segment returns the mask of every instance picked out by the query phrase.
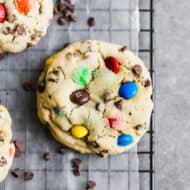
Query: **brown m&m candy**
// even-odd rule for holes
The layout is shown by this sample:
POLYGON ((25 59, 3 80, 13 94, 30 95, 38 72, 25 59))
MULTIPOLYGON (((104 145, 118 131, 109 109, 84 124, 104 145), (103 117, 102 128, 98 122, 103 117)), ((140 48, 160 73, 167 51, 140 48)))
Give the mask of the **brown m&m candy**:
POLYGON ((82 105, 88 102, 89 100, 89 95, 87 91, 83 89, 79 90, 77 90, 72 93, 70 97, 71 101, 76 104, 81 105, 82 105))

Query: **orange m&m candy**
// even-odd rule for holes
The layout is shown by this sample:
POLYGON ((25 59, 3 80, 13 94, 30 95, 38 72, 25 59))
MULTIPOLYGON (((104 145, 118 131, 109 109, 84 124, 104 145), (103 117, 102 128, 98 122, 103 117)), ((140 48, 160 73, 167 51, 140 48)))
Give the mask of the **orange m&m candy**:
POLYGON ((16 7, 19 12, 25 14, 29 13, 34 6, 36 2, 36 0, 15 0, 16 7))

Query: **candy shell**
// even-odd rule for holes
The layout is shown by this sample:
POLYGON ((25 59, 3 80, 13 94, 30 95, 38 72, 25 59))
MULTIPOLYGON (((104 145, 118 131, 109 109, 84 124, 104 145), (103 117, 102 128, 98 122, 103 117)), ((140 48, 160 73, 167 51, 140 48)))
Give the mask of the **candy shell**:
POLYGON ((71 130, 72 137, 73 136, 76 138, 83 138, 84 137, 88 134, 88 130, 85 126, 81 125, 75 125, 77 126, 73 126, 71 130))
POLYGON ((119 93, 119 95, 124 98, 127 99, 133 98, 138 92, 138 85, 134 82, 127 82, 123 84, 120 86, 119 93))
POLYGON ((6 18, 6 13, 7 15, 6 10, 6 9, 4 5, 0 3, 0 23, 3 23, 4 22, 6 18))
POLYGON ((61 112, 60 108, 56 107, 53 108, 53 109, 56 114, 59 115, 61 112))
POLYGON ((132 143, 133 141, 133 136, 129 134, 123 134, 119 136, 118 137, 117 142, 118 146, 126 146, 132 143))
POLYGON ((16 7, 19 12, 25 14, 29 13, 34 6, 36 2, 36 0, 15 0, 16 7))
POLYGON ((105 59, 105 64, 108 69, 117 74, 119 71, 119 65, 118 60, 114 57, 109 57, 105 59))

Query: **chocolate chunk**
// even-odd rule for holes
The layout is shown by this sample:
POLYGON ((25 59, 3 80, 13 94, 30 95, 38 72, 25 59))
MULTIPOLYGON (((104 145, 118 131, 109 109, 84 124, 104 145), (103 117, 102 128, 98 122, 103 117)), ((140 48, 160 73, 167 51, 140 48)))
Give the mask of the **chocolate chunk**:
POLYGON ((140 76, 142 73, 142 69, 141 65, 140 65, 137 64, 133 66, 132 70, 135 75, 140 76))
POLYGON ((5 157, 1 156, 0 159, 0 167, 5 166, 3 165, 7 165, 7 161, 5 157))
POLYGON ((87 22, 89 27, 95 26, 96 25, 96 21, 94 17, 89 17, 87 22))
POLYGON ((64 155, 66 153, 65 149, 66 148, 62 146, 58 148, 58 153, 64 155))
POLYGON ((17 168, 13 170, 12 169, 11 173, 14 177, 18 178, 20 175, 20 170, 21 169, 17 168))
POLYGON ((15 146, 15 157, 21 157, 22 153, 21 146, 21 142, 18 140, 17 140, 13 141, 13 142, 15 146))
POLYGON ((80 176, 80 170, 78 169, 74 169, 72 170, 74 175, 76 176, 80 176))
POLYGON ((59 10, 58 10, 57 6, 54 6, 53 11, 54 14, 59 14, 59 10))
POLYGON ((67 22, 67 20, 62 16, 61 15, 58 19, 58 24, 61 25, 65 25, 67 22))
POLYGON ((64 17, 66 17, 66 18, 72 15, 72 12, 68 9, 64 9, 62 12, 64 17))
POLYGON ((34 91, 35 89, 33 83, 31 81, 27 81, 23 83, 22 86, 25 91, 29 92, 30 91, 34 91))
POLYGON ((66 7, 67 8, 71 10, 72 12, 76 9, 76 5, 71 3, 71 0, 70 2, 66 1, 65 0, 64 4, 66 7))
POLYGON ((24 172, 24 178, 26 181, 31 180, 32 180, 34 176, 33 172, 29 171, 30 172, 24 172))
POLYGON ((117 109, 122 110, 122 100, 119 100, 115 102, 114 105, 115 105, 117 109))
POLYGON ((149 87, 151 84, 151 82, 148 78, 144 83, 144 87, 149 87))
POLYGON ((82 90, 77 90, 73 92, 70 96, 70 100, 74 103, 80 105, 82 105, 88 102, 90 97, 89 96, 88 92, 86 90, 80 89, 82 90))
POLYGON ((64 44, 64 48, 68 47, 70 44, 69 42, 68 42, 64 44))
POLYGON ((76 158, 72 160, 72 167, 75 168, 79 168, 81 163, 82 163, 82 160, 78 158, 76 158))
POLYGON ((77 22, 78 21, 78 17, 77 17, 74 15, 69 15, 68 19, 69 17, 69 21, 73 22, 77 22))
POLYGON ((91 189, 92 189, 96 186, 96 182, 91 180, 88 180, 86 187, 86 190, 91 189))
POLYGON ((4 54, 2 53, 0 53, 0 60, 3 60, 4 56, 4 54))
POLYGON ((43 157, 45 161, 47 161, 52 160, 53 156, 50 152, 45 152, 47 153, 44 153, 43 157))
POLYGON ((105 102, 107 102, 111 100, 111 98, 112 98, 110 93, 109 92, 105 92, 103 96, 104 103, 105 102))
POLYGON ((26 31, 23 25, 18 25, 16 28, 16 33, 17 31, 18 35, 22 35, 26 33, 26 31))
POLYGON ((38 90, 40 93, 44 92, 45 88, 45 81, 44 80, 42 81, 38 84, 38 90))
POLYGON ((128 48, 128 46, 124 46, 119 50, 122 52, 126 51, 128 48))

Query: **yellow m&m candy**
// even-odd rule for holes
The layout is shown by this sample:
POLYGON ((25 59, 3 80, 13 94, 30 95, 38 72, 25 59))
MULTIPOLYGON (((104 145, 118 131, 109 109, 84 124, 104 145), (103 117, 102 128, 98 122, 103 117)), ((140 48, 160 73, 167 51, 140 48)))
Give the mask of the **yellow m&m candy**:
POLYGON ((53 56, 49 57, 46 61, 46 65, 50 65, 54 60, 55 58, 56 57, 53 56))
POLYGON ((71 130, 72 137, 73 136, 76 138, 83 138, 84 137, 88 134, 88 130, 85 126, 81 125, 75 125, 77 126, 73 126, 71 130))

